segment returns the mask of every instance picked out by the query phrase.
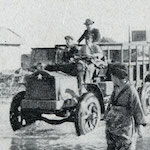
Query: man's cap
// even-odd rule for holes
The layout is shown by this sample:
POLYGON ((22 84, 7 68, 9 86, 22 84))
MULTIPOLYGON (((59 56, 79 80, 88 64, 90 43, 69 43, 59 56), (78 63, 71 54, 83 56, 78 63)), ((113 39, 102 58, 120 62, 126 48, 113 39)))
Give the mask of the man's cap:
POLYGON ((69 36, 65 36, 65 40, 69 40, 69 39, 73 40, 73 37, 68 35, 69 36))
POLYGON ((115 76, 119 78, 120 79, 124 79, 128 74, 128 69, 126 65, 125 64, 117 63, 111 63, 113 64, 109 64, 110 69, 110 73, 115 76))
POLYGON ((86 19, 85 23, 83 24, 88 25, 95 24, 93 23, 95 22, 90 19, 86 19))

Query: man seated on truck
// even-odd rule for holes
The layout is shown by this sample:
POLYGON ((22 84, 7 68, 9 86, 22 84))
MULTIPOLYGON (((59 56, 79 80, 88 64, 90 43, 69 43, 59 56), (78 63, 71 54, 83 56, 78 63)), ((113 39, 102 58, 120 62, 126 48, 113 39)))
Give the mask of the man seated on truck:
POLYGON ((100 43, 100 39, 101 37, 100 33, 98 29, 92 27, 94 23, 95 22, 90 19, 86 19, 86 20, 84 24, 86 27, 86 29, 79 39, 78 38, 78 43, 80 43, 84 38, 86 42, 86 38, 90 35, 92 36, 92 42, 96 44, 99 44, 100 43))
POLYGON ((45 70, 52 71, 61 71, 70 75, 75 76, 76 76, 77 72, 75 65, 76 65, 73 61, 72 63, 72 58, 73 60, 74 55, 78 53, 78 49, 77 45, 75 45, 73 41, 73 37, 69 36, 65 36, 66 45, 67 47, 63 53, 63 62, 65 62, 65 64, 48 65, 45 68, 45 70))
POLYGON ((91 58, 92 59, 88 62, 87 60, 84 64, 83 62, 83 65, 85 69, 85 73, 84 71, 85 77, 85 78, 84 82, 89 83, 93 82, 92 81, 92 78, 94 73, 96 69, 96 67, 94 66, 100 67, 98 66, 103 65, 104 67, 105 63, 104 58, 103 51, 100 47, 100 46, 97 45, 92 42, 93 41, 93 37, 90 35, 89 34, 86 38, 86 45, 82 46, 82 47, 79 52, 79 54, 81 57, 84 56, 91 58))
POLYGON ((82 75, 82 67, 78 66, 78 62, 77 64, 74 60, 73 62, 74 58, 74 56, 77 55, 78 51, 78 47, 74 44, 73 39, 71 36, 65 36, 66 43, 67 49, 63 54, 63 61, 67 63, 63 64, 49 65, 48 64, 45 68, 45 70, 52 71, 61 71, 72 76, 76 76, 77 78, 78 83, 79 93, 82 93, 80 92, 81 90, 81 79, 83 78, 82 75))
POLYGON ((74 44, 74 41, 72 40, 74 40, 72 36, 65 36, 66 45, 67 47, 67 51, 64 52, 63 57, 63 61, 67 63, 68 62, 69 63, 74 56, 74 55, 78 53, 78 48, 76 44, 74 44))
POLYGON ((100 59, 103 59, 103 52, 98 45, 92 43, 92 39, 93 40, 91 36, 88 36, 86 40, 86 45, 81 48, 81 50, 78 50, 77 46, 73 44, 73 38, 70 36, 66 36, 65 38, 68 51, 65 52, 64 55, 63 59, 68 63, 65 64, 49 65, 46 66, 45 70, 52 71, 61 71, 68 74, 73 76, 77 76, 79 91, 80 94, 82 89, 82 84, 85 82, 90 83, 92 79, 92 78, 95 68, 94 64, 92 62, 87 64, 85 64, 82 60, 81 58, 81 61, 71 61, 74 60, 74 56, 77 57, 84 56, 95 57, 95 63, 104 62, 100 59), (86 76, 84 79, 85 73, 86 71, 86 76), (89 69, 84 69, 87 68, 89 69))

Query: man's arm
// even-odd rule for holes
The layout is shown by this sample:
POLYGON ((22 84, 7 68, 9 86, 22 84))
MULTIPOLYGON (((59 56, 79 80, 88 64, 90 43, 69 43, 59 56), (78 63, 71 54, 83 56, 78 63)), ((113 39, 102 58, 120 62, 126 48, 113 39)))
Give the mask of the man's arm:
POLYGON ((130 107, 131 113, 133 116, 135 121, 135 125, 137 126, 142 125, 146 125, 145 117, 141 104, 139 96, 135 88, 133 87, 131 87, 131 94, 129 98, 130 100, 129 99, 130 103, 130 107))
POLYGON ((80 43, 85 37, 87 33, 87 30, 84 31, 84 32, 78 40, 77 42, 80 43))

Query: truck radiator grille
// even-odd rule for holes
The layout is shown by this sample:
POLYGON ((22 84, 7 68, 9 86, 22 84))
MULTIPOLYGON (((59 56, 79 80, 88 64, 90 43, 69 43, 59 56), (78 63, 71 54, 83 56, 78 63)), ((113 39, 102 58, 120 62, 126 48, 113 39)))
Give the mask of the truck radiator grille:
POLYGON ((48 78, 43 80, 39 80, 36 78, 30 78, 29 80, 28 78, 27 85, 25 99, 43 99, 56 100, 55 86, 55 82, 54 78, 48 78))

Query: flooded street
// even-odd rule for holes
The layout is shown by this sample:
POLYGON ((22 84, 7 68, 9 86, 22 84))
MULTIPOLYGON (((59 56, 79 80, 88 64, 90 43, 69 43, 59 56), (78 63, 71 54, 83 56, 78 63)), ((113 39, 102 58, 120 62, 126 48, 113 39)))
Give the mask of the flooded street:
MULTIPOLYGON (((105 130, 104 123, 102 120, 100 127, 94 131, 86 135, 80 137, 76 136, 74 124, 72 123, 67 122, 59 125, 51 125, 46 123, 42 121, 38 121, 35 123, 16 132, 13 132, 10 125, 9 120, 9 109, 10 105, 8 101, 7 103, 2 103, 0 106, 0 149, 3 150, 106 150, 105 130)), ((149 150, 150 144, 150 126, 148 125, 147 127, 143 129, 144 135, 142 139, 138 139, 137 144, 137 150, 149 150)))

